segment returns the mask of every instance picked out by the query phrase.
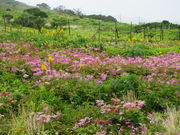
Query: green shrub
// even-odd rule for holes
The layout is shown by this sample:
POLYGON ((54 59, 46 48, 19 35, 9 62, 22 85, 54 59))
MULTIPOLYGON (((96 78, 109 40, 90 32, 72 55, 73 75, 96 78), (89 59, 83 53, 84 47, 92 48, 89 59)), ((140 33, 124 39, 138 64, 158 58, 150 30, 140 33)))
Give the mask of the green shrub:
POLYGON ((58 27, 62 28, 62 27, 67 25, 67 19, 65 17, 61 17, 59 18, 53 18, 51 24, 52 28, 57 28, 58 27))
POLYGON ((128 91, 132 91, 135 92, 136 96, 140 96, 139 95, 144 93, 144 86, 145 88, 143 80, 141 80, 139 76, 135 75, 131 74, 133 75, 123 76, 117 79, 113 79, 106 82, 101 86, 99 86, 99 92, 103 99, 105 99, 109 97, 118 96, 116 97, 121 97, 126 94, 127 94, 128 91), (104 95, 108 95, 109 96, 104 96, 104 95))
POLYGON ((149 56, 153 54, 148 47, 144 46, 146 45, 136 44, 138 45, 133 45, 133 46, 128 48, 127 50, 123 52, 122 56, 129 57, 135 57, 139 56, 144 57, 149 56))
POLYGON ((96 97, 97 92, 95 91, 95 87, 92 82, 83 82, 77 79, 73 79, 71 80, 54 80, 51 85, 47 86, 47 90, 52 88, 51 92, 53 90, 58 98, 60 98, 63 102, 70 103, 74 104, 79 105, 85 102, 90 102, 94 101, 97 97, 96 97))
POLYGON ((142 95, 139 97, 140 99, 145 101, 146 103, 145 110, 148 111, 153 111, 151 110, 158 111, 164 111, 167 107, 168 106, 179 106, 180 104, 179 98, 177 94, 176 94, 174 89, 173 91, 173 88, 162 86, 155 88, 151 88, 151 91, 146 91, 147 93, 142 95))

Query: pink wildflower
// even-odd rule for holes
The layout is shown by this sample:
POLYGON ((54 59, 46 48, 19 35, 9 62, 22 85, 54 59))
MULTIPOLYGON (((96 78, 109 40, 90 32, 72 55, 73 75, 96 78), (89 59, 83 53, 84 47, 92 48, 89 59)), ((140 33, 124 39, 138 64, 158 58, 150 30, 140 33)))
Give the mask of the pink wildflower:
POLYGON ((29 75, 25 74, 23 76, 25 79, 29 77, 29 75))
POLYGON ((44 111, 48 111, 49 109, 49 107, 48 106, 44 106, 43 109, 44 111))
POLYGON ((88 80, 93 79, 93 75, 87 75, 86 78, 88 80))
POLYGON ((140 109, 145 105, 145 102, 143 101, 137 101, 137 108, 140 109))
POLYGON ((103 81, 106 80, 107 76, 107 74, 103 73, 101 73, 101 78, 103 81))
POLYGON ((5 115, 0 114, 0 118, 1 120, 4 116, 5 115))
POLYGON ((35 73, 32 75, 36 76, 40 76, 44 73, 40 71, 40 72, 35 73))
POLYGON ((120 100, 117 98, 112 98, 111 101, 113 101, 114 104, 120 104, 120 100))
POLYGON ((133 103, 126 103, 122 106, 125 108, 129 109, 130 110, 135 108, 135 104, 133 103))
POLYGON ((97 106, 101 106, 104 105, 104 101, 102 100, 96 100, 96 102, 97 106))
POLYGON ((13 103, 17 102, 17 100, 12 100, 11 103, 13 103))

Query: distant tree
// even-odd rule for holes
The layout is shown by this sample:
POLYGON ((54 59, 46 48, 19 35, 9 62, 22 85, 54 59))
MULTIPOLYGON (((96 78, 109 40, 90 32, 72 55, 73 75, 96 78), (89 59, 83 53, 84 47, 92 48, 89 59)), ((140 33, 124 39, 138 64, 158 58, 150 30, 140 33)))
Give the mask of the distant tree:
POLYGON ((137 25, 134 27, 134 31, 137 33, 142 32, 144 28, 155 29, 161 29, 161 27, 166 28, 176 29, 180 26, 176 24, 174 24, 166 20, 161 21, 163 22, 153 22, 145 24, 137 25))
POLYGON ((41 28, 45 25, 46 22, 45 19, 41 18, 37 17, 39 18, 37 18, 34 20, 34 24, 33 27, 37 29, 41 32, 41 28))
POLYGON ((83 18, 84 15, 80 9, 74 9, 74 13, 81 18, 83 18))
POLYGON ((61 27, 62 29, 62 27, 67 25, 67 19, 64 17, 61 17, 57 18, 53 18, 52 23, 51 21, 51 26, 54 28, 61 27))
POLYGON ((22 14, 17 18, 16 18, 14 22, 15 22, 15 24, 21 25, 25 27, 30 27, 38 29, 40 32, 41 27, 43 27, 44 26, 46 21, 45 20, 44 18, 47 18, 48 16, 46 13, 37 8, 32 8, 24 10, 24 13, 22 14))
POLYGON ((22 14, 15 19, 14 23, 25 27, 33 27, 33 22, 35 18, 35 17, 27 13, 24 13, 22 14))
POLYGON ((33 16, 29 14, 25 13, 23 13, 23 14, 19 16, 19 17, 15 19, 14 23, 25 27, 29 27, 38 29, 40 32, 41 27, 43 27, 44 26, 46 21, 45 20, 44 18, 33 16))
POLYGON ((40 8, 42 8, 50 10, 52 8, 50 6, 45 3, 43 3, 35 5, 40 8))
POLYGON ((23 11, 26 12, 34 16, 43 18, 47 18, 49 16, 44 12, 42 11, 38 8, 29 8, 31 9, 27 9, 23 11))
POLYGON ((61 5, 53 9, 55 11, 59 13, 62 13, 71 15, 75 15, 75 12, 74 11, 70 9, 66 9, 65 6, 61 5))
POLYGON ((171 23, 169 21, 165 20, 163 20, 162 23, 166 25, 169 25, 171 23))
POLYGON ((11 9, 9 8, 7 8, 6 11, 11 11, 11 9))
POLYGON ((75 12, 74 11, 69 9, 65 9, 63 12, 63 13, 71 15, 75 15, 75 12))
POLYGON ((111 16, 99 15, 86 15, 87 18, 101 20, 106 22, 109 21, 117 22, 117 19, 111 16))
POLYGON ((63 12, 65 8, 65 6, 61 5, 53 9, 54 10, 58 12, 63 13, 63 12))
POLYGON ((8 24, 12 18, 13 20, 13 16, 9 14, 5 14, 1 16, 3 17, 3 18, 8 24))

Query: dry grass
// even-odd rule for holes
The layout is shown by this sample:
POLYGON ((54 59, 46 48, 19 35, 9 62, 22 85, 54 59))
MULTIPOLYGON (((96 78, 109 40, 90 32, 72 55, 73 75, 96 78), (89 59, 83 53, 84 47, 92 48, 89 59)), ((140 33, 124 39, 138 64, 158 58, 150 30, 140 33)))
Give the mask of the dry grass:
POLYGON ((166 130, 167 131, 163 134, 168 135, 178 135, 176 134, 180 133, 180 109, 172 108, 167 108, 166 115, 168 116, 164 119, 163 120, 163 125, 166 130))
POLYGON ((125 94, 123 97, 123 101, 128 102, 136 102, 137 100, 136 96, 134 91, 128 91, 126 96, 125 94))
POLYGON ((16 115, 12 113, 12 120, 10 122, 10 130, 9 135, 34 135, 38 133, 39 132, 44 130, 44 124, 42 123, 37 122, 36 119, 37 118, 36 115, 32 115, 31 109, 28 109, 23 107, 19 109, 19 113, 20 114, 16 115))

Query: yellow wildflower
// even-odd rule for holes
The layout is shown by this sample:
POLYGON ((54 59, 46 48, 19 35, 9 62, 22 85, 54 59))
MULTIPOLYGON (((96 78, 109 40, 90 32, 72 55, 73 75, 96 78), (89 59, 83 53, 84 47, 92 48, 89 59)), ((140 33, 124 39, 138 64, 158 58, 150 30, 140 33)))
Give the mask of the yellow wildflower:
POLYGON ((84 64, 80 64, 80 68, 83 68, 84 66, 84 64))
POLYGON ((41 69, 42 71, 46 71, 47 69, 46 65, 43 63, 42 62, 41 69))
POLYGON ((131 39, 128 39, 128 42, 131 42, 131 39))
POLYGON ((60 34, 64 34, 64 29, 61 29, 60 32, 60 34))
POLYGON ((132 40, 133 41, 137 41, 138 40, 137 37, 133 37, 132 40))
POLYGON ((46 28, 42 27, 41 30, 41 32, 45 32, 46 30, 46 28))
POLYGON ((30 29, 28 29, 28 33, 30 34, 34 34, 36 32, 34 30, 30 29))
POLYGON ((48 57, 48 62, 52 62, 53 61, 53 57, 51 56, 48 57))

